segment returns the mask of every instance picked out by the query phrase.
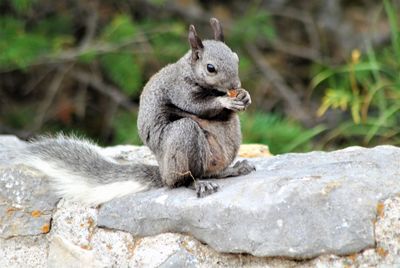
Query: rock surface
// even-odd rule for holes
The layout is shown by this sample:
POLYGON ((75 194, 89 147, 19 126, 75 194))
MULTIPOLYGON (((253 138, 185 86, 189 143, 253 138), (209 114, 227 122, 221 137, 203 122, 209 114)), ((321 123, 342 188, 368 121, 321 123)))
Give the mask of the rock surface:
MULTIPOLYGON (((202 199, 196 199, 191 189, 159 189, 112 201, 99 208, 84 207, 80 204, 64 200, 58 201, 47 187, 47 177, 23 165, 8 165, 9 160, 13 157, 12 151, 26 145, 13 137, 0 137, 0 267, 136 267, 398 267, 400 263, 400 202, 399 189, 400 149, 390 146, 382 146, 372 149, 354 148, 328 153, 316 152, 305 154, 290 154, 266 158, 256 158, 251 160, 258 168, 257 172, 245 177, 220 180, 221 192, 202 199), (221 252, 249 252, 254 255, 272 257, 258 257, 246 254, 230 254, 221 252), (291 257, 313 259, 292 261, 291 257)), ((154 159, 146 147, 118 146, 104 149, 103 153, 122 161, 139 161, 154 164, 154 159)))
POLYGON ((97 210, 92 208, 84 208, 80 204, 62 201, 58 206, 53 222, 57 227, 52 228, 49 234, 36 236, 19 236, 5 240, 0 238, 0 267, 147 267, 275 267, 284 268, 301 267, 398 267, 400 263, 400 221, 400 197, 396 196, 380 203, 380 212, 375 223, 376 229, 376 247, 354 254, 342 257, 334 255, 322 255, 314 259, 303 261, 294 261, 282 258, 265 258, 242 254, 227 254, 219 253, 190 236, 173 233, 168 233, 142 238, 135 238, 130 234, 124 232, 101 229, 97 225, 97 210))
POLYGON ((241 146, 238 153, 238 156, 242 158, 249 158, 264 157, 268 157, 272 156, 272 155, 269 150, 269 147, 265 145, 259 144, 247 144, 241 146))
POLYGON ((47 178, 24 167, 19 166, 10 168, 0 168, 0 238, 7 238, 18 235, 34 235, 43 233, 47 233, 50 229, 50 225, 51 215, 58 198, 52 195, 48 187, 47 178))
POLYGON ((48 178, 42 174, 34 170, 22 165, 11 166, 7 164, 13 156, 12 152, 24 147, 25 143, 12 136, 0 137, 0 238, 7 238, 19 235, 34 235, 46 233, 50 230, 50 225, 51 215, 58 198, 51 194, 51 191, 48 186, 48 178))
POLYGON ((283 256, 303 259, 317 256, 321 254, 351 254, 375 246, 374 225, 378 201, 387 198, 400 192, 400 148, 386 146, 381 146, 372 149, 354 148, 329 153, 317 152, 302 154, 291 154, 256 160, 257 171, 246 176, 220 180, 221 190, 217 193, 202 199, 196 198, 192 190, 185 188, 173 189, 159 189, 113 200, 105 204, 100 208, 98 220, 100 226, 127 231, 136 236, 146 236, 169 232, 188 233, 221 252, 240 253, 249 253, 256 256, 283 256))

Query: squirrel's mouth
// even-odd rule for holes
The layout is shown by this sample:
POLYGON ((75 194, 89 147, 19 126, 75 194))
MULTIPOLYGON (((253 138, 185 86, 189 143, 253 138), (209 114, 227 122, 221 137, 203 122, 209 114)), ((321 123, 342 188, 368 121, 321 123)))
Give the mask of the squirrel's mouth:
POLYGON ((236 97, 238 93, 238 88, 234 87, 233 87, 229 89, 216 88, 215 90, 216 90, 221 94, 223 94, 220 96, 228 95, 230 97, 236 97))
POLYGON ((226 95, 228 91, 225 89, 213 88, 209 89, 212 91, 212 95, 218 96, 222 96, 226 95))
POLYGON ((228 90, 224 88, 213 88, 212 90, 218 91, 218 92, 223 95, 220 96, 227 94, 228 90))

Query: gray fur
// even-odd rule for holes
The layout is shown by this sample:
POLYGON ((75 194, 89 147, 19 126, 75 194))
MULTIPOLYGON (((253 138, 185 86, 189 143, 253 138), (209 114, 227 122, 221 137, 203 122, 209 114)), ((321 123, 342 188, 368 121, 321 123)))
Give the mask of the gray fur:
MULTIPOLYGON (((193 25, 190 25, 188 39, 191 49, 178 61, 163 68, 148 81, 141 95, 138 119, 138 127, 141 139, 149 147, 156 157, 159 167, 133 164, 123 165, 103 156, 97 146, 86 141, 74 138, 67 138, 62 135, 54 138, 42 138, 31 143, 27 148, 25 158, 27 162, 44 171, 51 169, 50 175, 56 177, 53 181, 59 193, 68 196, 81 195, 78 200, 84 200, 87 192, 74 188, 75 183, 79 186, 79 180, 83 180, 82 188, 103 185, 113 185, 117 182, 132 181, 140 183, 131 186, 134 191, 163 186, 174 187, 191 184, 195 179, 208 178, 212 177, 217 178, 242 175, 251 172, 255 168, 246 162, 240 162, 229 168, 237 153, 241 142, 241 133, 237 111, 245 110, 251 102, 249 93, 241 87, 238 71, 238 57, 223 41, 222 29, 217 19, 212 19, 211 22, 216 40, 201 41, 197 34, 193 25), (227 92, 231 89, 236 89, 238 93, 236 97, 228 97, 227 92), (207 64, 212 64, 217 72, 212 73, 207 70, 207 64)), ((204 181, 194 184, 199 198, 212 193, 218 189, 218 185, 204 181)), ((97 186, 98 190, 90 199, 91 203, 103 202, 96 197, 97 192, 104 193, 105 189, 97 186)), ((105 201, 117 196, 119 187, 114 187, 114 193, 109 195, 105 201)))
POLYGON ((99 153, 100 149, 97 145, 91 143, 85 140, 73 137, 67 137, 59 134, 57 137, 42 137, 36 140, 32 141, 26 149, 27 154, 32 158, 38 158, 44 161, 49 162, 61 169, 67 167, 70 173, 86 178, 88 183, 92 185, 112 183, 120 181, 133 180, 140 180, 152 187, 158 187, 162 186, 160 179, 159 170, 157 166, 144 165, 140 164, 120 164, 111 159, 109 159, 99 153))
MULTIPOLYGON (((221 41, 211 40, 201 41, 196 32, 194 26, 190 26, 188 39, 192 49, 176 63, 168 65, 152 77, 145 87, 141 96, 138 120, 138 126, 140 137, 156 156, 159 164, 162 181, 167 185, 171 187, 189 184, 194 178, 235 176, 251 172, 255 168, 247 163, 241 163, 234 169, 228 168, 234 159, 241 143, 241 133, 237 111, 244 110, 251 103, 250 94, 242 88, 238 74, 238 57, 230 48, 221 41), (238 93, 237 98, 232 98, 226 95, 229 89, 237 89, 238 93), (207 64, 212 64, 218 72, 212 74, 207 71, 207 64)), ((215 36, 221 35, 222 31, 219 24, 213 27, 215 31, 220 29, 221 33, 215 36)), ((215 187, 207 187, 213 189, 209 192, 215 192, 215 187)))

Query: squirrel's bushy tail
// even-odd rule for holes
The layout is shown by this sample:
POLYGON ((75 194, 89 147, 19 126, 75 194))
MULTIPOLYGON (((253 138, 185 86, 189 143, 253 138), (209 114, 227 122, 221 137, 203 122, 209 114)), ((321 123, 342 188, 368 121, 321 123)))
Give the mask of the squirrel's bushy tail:
POLYGON ((31 142, 26 148, 25 153, 21 157, 25 164, 33 167, 41 171, 51 178, 51 184, 54 189, 60 196, 79 201, 92 205, 101 204, 114 198, 156 187, 162 187, 161 177, 157 166, 137 164, 122 164, 118 163, 113 159, 102 154, 100 147, 85 140, 72 137, 66 137, 61 134, 56 137, 43 137, 31 142))

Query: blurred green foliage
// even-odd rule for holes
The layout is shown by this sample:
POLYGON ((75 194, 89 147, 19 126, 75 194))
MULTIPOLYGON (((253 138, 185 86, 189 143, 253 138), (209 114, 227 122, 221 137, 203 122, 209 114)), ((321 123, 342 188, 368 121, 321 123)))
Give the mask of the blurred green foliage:
POLYGON ((35 33, 29 33, 25 31, 25 26, 24 22, 11 17, 0 17, 0 49, 2 52, 0 55, 0 65, 2 68, 13 67, 23 69, 36 60, 41 55, 48 52, 51 47, 48 42, 48 41, 43 35, 35 33))
POLYGON ((142 144, 142 141, 140 139, 137 128, 137 124, 136 120, 137 116, 137 113, 120 112, 116 118, 113 123, 116 133, 116 137, 114 143, 117 144, 142 144))
MULTIPOLYGON (((133 53, 129 51, 121 52, 109 53, 100 56, 101 65, 104 69, 108 77, 127 94, 138 94, 140 87, 142 84, 142 78, 141 69, 137 62, 133 53)), ((111 22, 106 26, 101 35, 101 40, 112 43, 118 44, 134 38, 137 33, 137 29, 129 16, 123 14, 115 16, 111 22)))
MULTIPOLYGON (((141 90, 149 78, 162 67, 179 59, 189 49, 186 34, 189 19, 178 15, 160 16, 163 6, 169 3, 165 0, 144 1, 152 11, 142 15, 137 1, 57 2, 23 0, 0 0, 0 76, 0 80, 5 86, 0 88, 0 124, 16 130, 31 131, 33 135, 46 131, 73 131, 95 137, 103 144, 140 143, 136 126, 137 107, 141 90), (55 78, 61 69, 65 71, 65 76, 54 92, 55 78), (77 79, 75 74, 92 75, 98 79, 94 82, 77 79), (37 121, 31 119, 41 113, 45 113, 43 125, 35 125, 37 121), (91 29, 90 19, 95 18, 95 28, 91 29)), ((269 45, 286 33, 278 28, 272 15, 265 8, 260 8, 262 1, 251 1, 239 16, 232 15, 231 23, 224 28, 227 44, 241 56, 239 66, 243 86, 251 92, 254 104, 241 117, 243 140, 247 143, 264 143, 269 145, 273 153, 333 148, 356 144, 369 145, 388 143, 400 145, 399 113, 400 105, 400 42, 397 10, 389 0, 384 0, 383 6, 390 25, 391 35, 391 44, 378 49, 369 44, 367 50, 362 51, 355 48, 348 62, 339 66, 305 59, 293 61, 286 55, 277 54, 269 45), (257 66, 256 60, 274 62, 287 79, 295 80, 289 87, 298 88, 301 80, 304 91, 311 85, 313 91, 311 103, 319 105, 319 110, 309 108, 310 113, 320 116, 310 124, 288 117, 282 101, 275 92, 281 89, 266 89, 268 84, 257 66), (253 59, 247 50, 247 44, 258 45, 265 58, 253 59), (332 127, 324 121, 326 115, 333 110, 340 114, 338 124, 332 127), (272 103, 268 103, 269 98, 275 98, 272 103), (313 69, 313 79, 304 75, 310 76, 313 69)), ((209 38, 211 32, 205 22, 196 18, 200 36, 209 38)), ((287 32, 303 45, 304 30, 292 34, 289 25, 287 32)), ((298 14, 283 13, 278 17, 296 21, 298 14)), ((298 44, 279 48, 288 49, 290 55, 300 49, 298 44)), ((304 99, 304 92, 296 93, 304 99)))
POLYGON ((125 53, 109 53, 100 57, 101 65, 104 69, 111 80, 117 85, 127 94, 135 94, 139 93, 142 84, 142 80, 141 69, 136 62, 134 55, 125 53))
POLYGON ((312 145, 310 141, 326 129, 322 126, 318 126, 310 129, 307 129, 297 122, 286 119, 279 115, 256 112, 257 113, 246 114, 246 113, 241 116, 241 123, 242 127, 245 131, 243 142, 248 143, 255 143, 268 144, 271 152, 282 153, 280 152, 308 151, 313 149, 312 145))
POLYGON ((323 116, 328 109, 339 109, 343 111, 348 111, 351 117, 341 122, 338 126, 327 134, 327 141, 333 140, 339 137, 344 141, 344 145, 350 145, 352 141, 357 140, 363 145, 368 146, 388 143, 400 145, 400 112, 400 70, 400 33, 398 23, 397 11, 389 0, 383 0, 384 7, 390 23, 391 35, 391 44, 380 50, 374 50, 369 43, 364 54, 357 49, 352 52, 349 63, 335 68, 326 67, 313 78, 312 83, 313 88, 323 88, 325 92, 321 105, 318 111, 318 115, 323 116))
POLYGON ((246 42, 253 43, 258 39, 263 38, 267 40, 273 40, 276 36, 276 32, 274 27, 270 16, 268 12, 264 10, 260 10, 253 8, 245 12, 244 16, 235 21, 232 27, 233 30, 230 34, 229 41, 235 44, 239 45, 245 40, 246 42))

